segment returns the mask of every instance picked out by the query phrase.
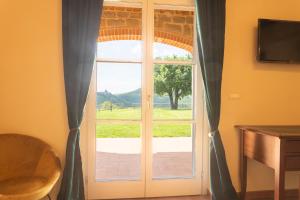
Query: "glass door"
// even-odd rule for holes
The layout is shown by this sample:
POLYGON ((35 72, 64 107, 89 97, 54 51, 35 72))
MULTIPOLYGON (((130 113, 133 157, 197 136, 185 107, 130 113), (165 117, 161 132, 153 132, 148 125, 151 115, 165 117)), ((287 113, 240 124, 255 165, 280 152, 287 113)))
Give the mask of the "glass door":
POLYGON ((199 77, 200 73, 194 61, 194 12, 192 7, 157 4, 152 0, 142 0, 144 1, 116 2, 105 2, 101 19, 101 28, 98 40, 97 60, 93 75, 87 109, 89 138, 88 153, 88 199, 107 199, 191 195, 202 194, 203 172, 203 114, 202 91, 199 77))
POLYGON ((143 50, 144 46, 142 30, 142 26, 143 22, 142 17, 143 3, 118 4, 112 3, 105 3, 102 13, 100 35, 98 40, 97 57, 91 89, 93 96, 90 104, 89 115, 91 118, 89 122, 90 135, 88 177, 88 197, 91 199, 130 198, 139 197, 144 197, 145 177, 145 153, 144 149, 145 145, 144 120, 145 111, 144 106, 144 71, 143 50))
POLYGON ((201 159, 200 149, 201 145, 200 141, 201 119, 199 104, 199 95, 202 96, 201 91, 197 84, 197 73, 199 73, 196 67, 193 56, 193 48, 194 14, 193 9, 150 3, 152 13, 148 13, 149 20, 149 24, 152 24, 150 38, 152 44, 151 69, 149 80, 149 93, 152 98, 151 107, 148 120, 149 126, 147 137, 147 141, 150 141, 146 157, 148 161, 146 165, 147 170, 146 195, 150 197, 157 196, 168 196, 191 195, 199 194, 201 190, 201 159))

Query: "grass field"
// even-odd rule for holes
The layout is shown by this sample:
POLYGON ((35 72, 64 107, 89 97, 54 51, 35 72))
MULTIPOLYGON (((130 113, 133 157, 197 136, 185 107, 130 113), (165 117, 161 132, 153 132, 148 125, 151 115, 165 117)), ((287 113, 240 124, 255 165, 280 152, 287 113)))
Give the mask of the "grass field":
MULTIPOLYGON (((97 138, 135 138, 140 137, 141 129, 139 125, 132 125, 134 124, 127 125, 121 124, 123 125, 113 124, 104 124, 96 126, 96 134, 97 138)), ((172 125, 164 124, 154 124, 152 133, 154 137, 187 137, 191 136, 191 125, 187 124, 172 125)), ((97 111, 97 119, 140 119, 141 114, 140 109, 134 108, 129 108, 127 109, 116 109, 112 111, 108 110, 102 111, 97 111)), ((184 119, 192 119, 192 110, 175 110, 163 109, 159 109, 154 109, 154 119, 173 119, 177 120, 184 119)))
MULTIPOLYGON (((125 109, 113 109, 112 111, 108 110, 105 110, 97 111, 97 119, 131 119, 141 119, 141 109, 139 108, 127 108, 125 109)), ((159 108, 155 108, 153 112, 153 118, 156 119, 169 119, 167 120, 173 119, 177 120, 184 119, 184 120, 188 119, 192 119, 192 110, 190 109, 182 109, 174 110, 159 108)))

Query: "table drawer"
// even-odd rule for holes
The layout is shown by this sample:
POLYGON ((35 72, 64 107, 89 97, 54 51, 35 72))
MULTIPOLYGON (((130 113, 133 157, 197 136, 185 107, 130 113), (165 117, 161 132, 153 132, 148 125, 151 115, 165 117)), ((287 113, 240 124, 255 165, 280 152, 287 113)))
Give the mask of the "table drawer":
POLYGON ((300 169, 300 156, 287 156, 285 160, 286 170, 291 171, 299 171, 300 169))
POLYGON ((288 140, 287 139, 285 148, 287 153, 300 153, 300 140, 288 140))

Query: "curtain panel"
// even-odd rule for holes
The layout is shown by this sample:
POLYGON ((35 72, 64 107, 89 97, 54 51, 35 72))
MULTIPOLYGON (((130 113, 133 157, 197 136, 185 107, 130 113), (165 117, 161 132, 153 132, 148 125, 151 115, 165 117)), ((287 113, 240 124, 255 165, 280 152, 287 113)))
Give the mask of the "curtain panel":
POLYGON ((67 109, 68 113, 69 132, 66 150, 66 159, 60 191, 57 198, 59 200, 84 200, 85 198, 81 156, 79 144, 80 132, 80 126, 82 119, 83 111, 87 96, 94 64, 97 44, 97 40, 99 32, 100 20, 103 4, 103 0, 62 0, 62 8, 63 52, 64 74, 67 109))
POLYGON ((206 104, 209 122, 211 131, 210 132, 210 179, 212 198, 214 200, 237 200, 238 198, 237 194, 233 186, 227 164, 224 149, 218 128, 220 117, 221 93, 222 72, 223 66, 225 32, 226 0, 195 0, 196 10, 196 19, 197 25, 196 29, 199 61, 203 78, 206 104))

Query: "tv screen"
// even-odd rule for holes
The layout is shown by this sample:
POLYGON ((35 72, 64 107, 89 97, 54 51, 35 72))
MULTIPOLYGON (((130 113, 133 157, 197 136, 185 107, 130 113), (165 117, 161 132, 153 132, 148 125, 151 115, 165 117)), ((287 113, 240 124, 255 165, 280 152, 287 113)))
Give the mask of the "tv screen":
POLYGON ((275 20, 267 19, 258 19, 258 60, 265 62, 274 62, 295 63, 300 63, 300 22, 292 21, 275 20))

